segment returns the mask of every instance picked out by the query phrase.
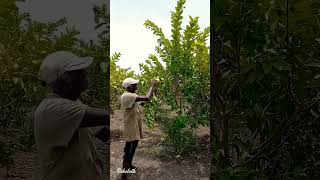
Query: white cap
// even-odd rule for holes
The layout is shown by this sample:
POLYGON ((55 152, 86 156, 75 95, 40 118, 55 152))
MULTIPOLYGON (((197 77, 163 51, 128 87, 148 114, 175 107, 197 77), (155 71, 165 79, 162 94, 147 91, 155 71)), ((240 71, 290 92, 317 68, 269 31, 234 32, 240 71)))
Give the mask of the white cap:
POLYGON ((126 88, 133 84, 136 84, 140 81, 132 78, 127 78, 123 81, 122 86, 122 87, 126 88))
POLYGON ((78 70, 87 68, 92 62, 93 61, 91 57, 79 57, 70 52, 64 51, 59 51, 51 54, 46 57, 41 64, 38 76, 39 79, 44 82, 48 85, 56 80, 63 74, 68 71, 78 70))

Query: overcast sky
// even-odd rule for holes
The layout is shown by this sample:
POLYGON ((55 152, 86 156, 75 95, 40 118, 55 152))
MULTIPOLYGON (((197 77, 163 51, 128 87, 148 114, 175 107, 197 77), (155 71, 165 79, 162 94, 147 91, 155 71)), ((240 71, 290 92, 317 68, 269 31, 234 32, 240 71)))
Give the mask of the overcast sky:
MULTIPOLYGON (((115 52, 120 52, 122 55, 118 64, 124 68, 130 68, 136 71, 139 71, 139 63, 144 62, 147 58, 149 54, 153 54, 156 45, 157 37, 148 29, 143 25, 145 20, 149 19, 162 28, 167 37, 171 35, 170 11, 173 11, 176 5, 176 0, 111 0, 110 5, 110 14, 111 24, 110 22, 111 31, 110 35, 111 41, 111 55, 115 52)), ((184 12, 183 30, 189 20, 188 16, 190 15, 194 17, 199 15, 199 24, 201 29, 209 27, 210 21, 210 0, 187 0, 185 6, 184 12)))
POLYGON ((99 5, 105 2, 108 6, 107 0, 26 0, 25 2, 17 3, 18 6, 22 12, 29 12, 32 19, 37 20, 43 22, 54 21, 59 19, 63 17, 66 17, 68 21, 68 25, 76 27, 80 32, 80 38, 87 40, 97 40, 97 34, 94 28, 95 24, 94 23, 94 14, 92 10, 94 5, 99 5))

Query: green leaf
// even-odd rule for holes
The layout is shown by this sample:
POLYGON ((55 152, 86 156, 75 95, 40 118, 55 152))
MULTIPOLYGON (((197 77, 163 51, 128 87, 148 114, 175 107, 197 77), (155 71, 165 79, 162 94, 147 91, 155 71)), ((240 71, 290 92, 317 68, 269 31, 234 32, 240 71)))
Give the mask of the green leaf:
POLYGON ((268 63, 265 67, 264 65, 264 72, 265 74, 269 74, 269 73, 272 69, 273 64, 271 62, 269 65, 268 63))
POLYGON ((274 64, 273 62, 273 67, 274 67, 280 71, 287 71, 291 70, 291 68, 290 64, 283 60, 280 60, 276 61, 274 64))
POLYGON ((314 79, 319 79, 320 78, 320 74, 319 74, 315 76, 314 75, 314 79))
POLYGON ((108 63, 104 62, 102 62, 101 64, 100 62, 100 67, 103 73, 106 73, 108 68, 108 63))
POLYGON ((19 78, 13 77, 12 79, 15 85, 16 84, 19 82, 19 78))
POLYGON ((312 63, 306 64, 306 66, 311 67, 313 67, 320 68, 320 62, 318 63, 312 63))

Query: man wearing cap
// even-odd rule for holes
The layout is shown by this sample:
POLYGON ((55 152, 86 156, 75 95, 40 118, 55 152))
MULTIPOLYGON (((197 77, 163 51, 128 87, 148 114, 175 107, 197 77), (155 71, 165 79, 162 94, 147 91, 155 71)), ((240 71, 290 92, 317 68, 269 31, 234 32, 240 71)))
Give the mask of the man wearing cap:
POLYGON ((84 57, 79 57, 69 52, 64 51, 60 51, 51 54, 45 58, 41 65, 39 72, 39 78, 43 85, 48 86, 52 93, 47 96, 40 104, 37 108, 34 115, 34 133, 40 160, 41 180, 98 180, 102 179, 102 162, 98 154, 92 141, 93 136, 91 130, 87 127, 102 126, 106 126, 110 119, 109 114, 106 109, 90 107, 84 104, 79 101, 80 94, 88 87, 88 83, 87 74, 85 69, 92 63, 92 58, 84 57))
MULTIPOLYGON (((123 169, 133 169, 137 168, 132 165, 132 162, 136 148, 138 145, 139 140, 143 138, 142 124, 143 114, 140 107, 138 103, 149 101, 153 95, 153 94, 157 81, 152 80, 150 89, 146 96, 140 96, 136 94, 137 88, 138 80, 131 78, 126 78, 123 82, 122 86, 126 89, 126 92, 122 94, 121 99, 121 107, 123 111, 124 125, 123 136, 126 143, 124 148, 123 165, 123 169)), ((124 173, 123 176, 127 176, 124 173)))

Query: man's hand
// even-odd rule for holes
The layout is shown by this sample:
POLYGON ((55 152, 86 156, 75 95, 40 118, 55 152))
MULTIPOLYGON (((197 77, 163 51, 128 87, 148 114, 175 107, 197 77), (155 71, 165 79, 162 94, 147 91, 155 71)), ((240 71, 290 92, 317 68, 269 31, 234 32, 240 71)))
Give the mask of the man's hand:
POLYGON ((142 131, 140 131, 140 138, 143 139, 144 139, 144 136, 142 131))
POLYGON ((151 82, 151 86, 146 96, 139 96, 136 98, 136 102, 143 101, 150 101, 150 100, 153 95, 155 88, 155 87, 157 83, 157 82, 156 80, 152 80, 151 82))
POLYGON ((151 79, 151 85, 152 87, 156 87, 156 86, 158 83, 158 81, 153 79, 152 81, 151 79))
POLYGON ((151 91, 152 95, 151 96, 154 94, 156 87, 158 83, 158 81, 153 79, 152 81, 151 79, 151 91))

